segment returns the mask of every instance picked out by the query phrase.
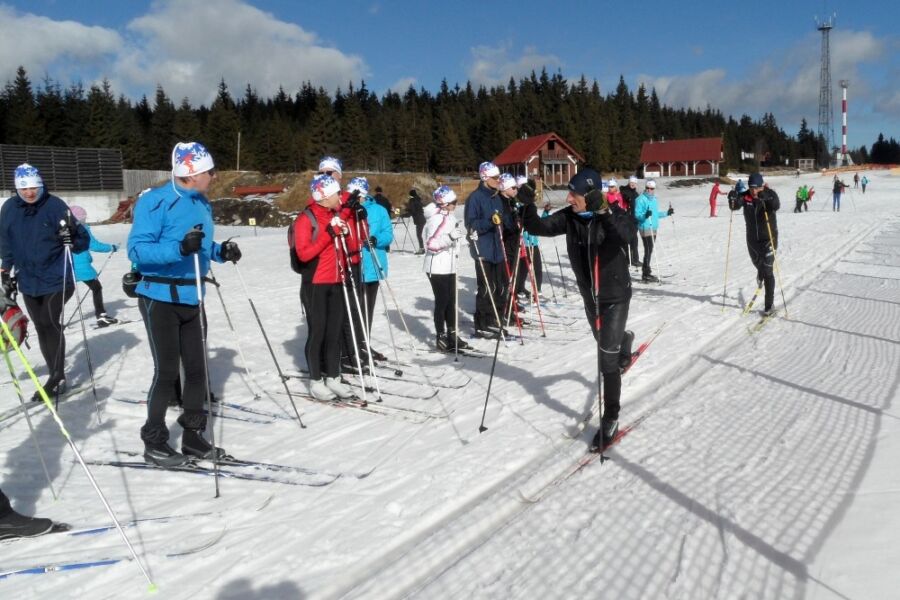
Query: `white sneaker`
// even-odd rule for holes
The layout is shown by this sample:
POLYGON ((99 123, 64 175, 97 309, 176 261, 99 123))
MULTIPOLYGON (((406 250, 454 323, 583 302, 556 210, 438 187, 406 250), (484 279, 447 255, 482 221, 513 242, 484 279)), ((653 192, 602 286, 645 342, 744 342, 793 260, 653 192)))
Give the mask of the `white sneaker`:
POLYGON ((310 381, 310 394, 316 399, 320 401, 332 401, 336 399, 335 395, 326 385, 325 381, 321 379, 310 381))
POLYGON ((325 384, 329 390, 335 394, 339 399, 350 399, 354 397, 354 395, 350 388, 341 382, 340 378, 334 377, 325 377, 325 384))

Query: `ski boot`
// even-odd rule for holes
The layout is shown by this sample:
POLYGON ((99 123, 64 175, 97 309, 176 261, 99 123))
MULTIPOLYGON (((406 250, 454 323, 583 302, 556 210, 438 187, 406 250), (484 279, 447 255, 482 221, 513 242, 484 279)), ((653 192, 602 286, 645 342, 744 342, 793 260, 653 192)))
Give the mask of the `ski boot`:
POLYGON ((325 386, 341 400, 350 400, 355 396, 349 387, 343 383, 339 377, 325 377, 325 386))
POLYGON ((117 324, 119 321, 115 318, 110 316, 106 313, 101 313, 97 318, 97 328, 104 328, 110 326, 108 325, 117 324))
POLYGON ((333 401, 338 397, 327 387, 323 379, 319 379, 310 381, 310 395, 317 400, 326 402, 333 401))
POLYGON ((175 450, 166 442, 156 443, 145 442, 145 448, 143 456, 146 463, 166 468, 184 465, 189 462, 189 458, 183 454, 179 453, 175 450))
POLYGON ((31 517, 19 514, 10 508, 0 518, 0 541, 11 539, 36 537, 50 532, 54 528, 54 523, 50 519, 31 517))

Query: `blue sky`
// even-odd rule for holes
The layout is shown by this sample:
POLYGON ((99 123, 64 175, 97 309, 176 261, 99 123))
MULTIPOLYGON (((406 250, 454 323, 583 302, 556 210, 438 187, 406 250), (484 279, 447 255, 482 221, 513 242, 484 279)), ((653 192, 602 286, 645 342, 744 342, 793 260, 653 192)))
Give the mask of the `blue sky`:
POLYGON ((127 1, 0 0, 0 81, 10 79, 22 63, 36 82, 46 74, 65 83, 110 78, 116 91, 134 98, 152 94, 158 82, 177 100, 186 95, 195 103, 208 103, 221 76, 237 94, 250 82, 262 95, 272 94, 279 84, 292 92, 306 79, 331 90, 362 78, 376 92, 416 85, 434 91, 441 81, 492 85, 546 67, 573 80, 583 75, 599 81, 603 90, 613 89, 621 73, 632 88, 640 82, 655 86, 663 102, 675 106, 715 106, 735 116, 773 112, 784 129, 794 134, 805 116, 814 130, 817 124, 820 38, 812 19, 837 11, 837 25, 831 38, 837 142, 840 136, 840 79, 850 79, 850 147, 872 143, 879 132, 900 138, 900 2, 860 0, 852 3, 797 0, 716 3, 688 0, 680 4, 651 0, 636 4, 606 1, 584 2, 393 2, 378 0, 325 3, 281 0, 127 1))

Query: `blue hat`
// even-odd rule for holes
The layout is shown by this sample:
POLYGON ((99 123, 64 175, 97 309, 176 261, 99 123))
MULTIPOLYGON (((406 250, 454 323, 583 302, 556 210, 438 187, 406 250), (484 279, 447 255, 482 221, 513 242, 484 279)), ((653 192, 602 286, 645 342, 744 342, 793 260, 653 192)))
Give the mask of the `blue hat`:
POLYGON ((748 184, 750 188, 756 188, 763 187, 764 183, 762 174, 758 172, 755 172, 749 175, 748 184))
POLYGON ((364 177, 355 177, 350 180, 347 186, 347 191, 351 193, 358 190, 360 195, 364 196, 368 195, 369 191, 369 185, 367 179, 364 177))
POLYGON ((746 189, 745 185, 743 181, 743 180, 739 179, 736 184, 735 187, 735 191, 739 194, 745 193, 746 189))
POLYGON ((588 192, 601 189, 602 183, 602 177, 600 173, 591 168, 587 167, 578 172, 572 177, 568 183, 568 189, 573 192, 582 196, 587 196, 588 192))

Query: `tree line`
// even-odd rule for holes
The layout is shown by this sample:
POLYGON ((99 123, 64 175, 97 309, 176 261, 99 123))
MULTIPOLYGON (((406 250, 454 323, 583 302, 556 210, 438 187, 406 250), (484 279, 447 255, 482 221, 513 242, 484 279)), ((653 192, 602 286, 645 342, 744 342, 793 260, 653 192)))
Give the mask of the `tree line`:
POLYGON ((234 96, 223 79, 210 106, 194 107, 186 97, 176 104, 159 85, 152 100, 145 96, 135 102, 121 94, 116 96, 107 80, 86 89, 81 82, 65 87, 48 77, 35 86, 22 66, 0 94, 0 142, 10 144, 120 148, 127 169, 170 169, 170 151, 176 141, 199 140, 209 147, 219 167, 272 172, 291 172, 314 168, 322 155, 339 155, 349 170, 426 171, 447 174, 471 174, 481 161, 493 158, 515 139, 555 130, 592 164, 606 171, 630 172, 637 169, 642 141, 724 136, 726 168, 752 169, 757 162, 741 162, 742 150, 771 165, 794 164, 794 158, 815 158, 822 144, 803 119, 797 136, 786 134, 769 112, 756 121, 747 114, 735 119, 709 106, 703 110, 662 105, 655 90, 640 86, 632 93, 621 76, 615 90, 604 95, 596 81, 590 82, 583 76, 575 82, 546 71, 493 87, 449 86, 445 79, 436 94, 410 86, 403 94, 390 91, 380 97, 362 83, 332 93, 306 82, 294 94, 280 88, 272 98, 261 98, 249 84, 241 97, 234 96))

